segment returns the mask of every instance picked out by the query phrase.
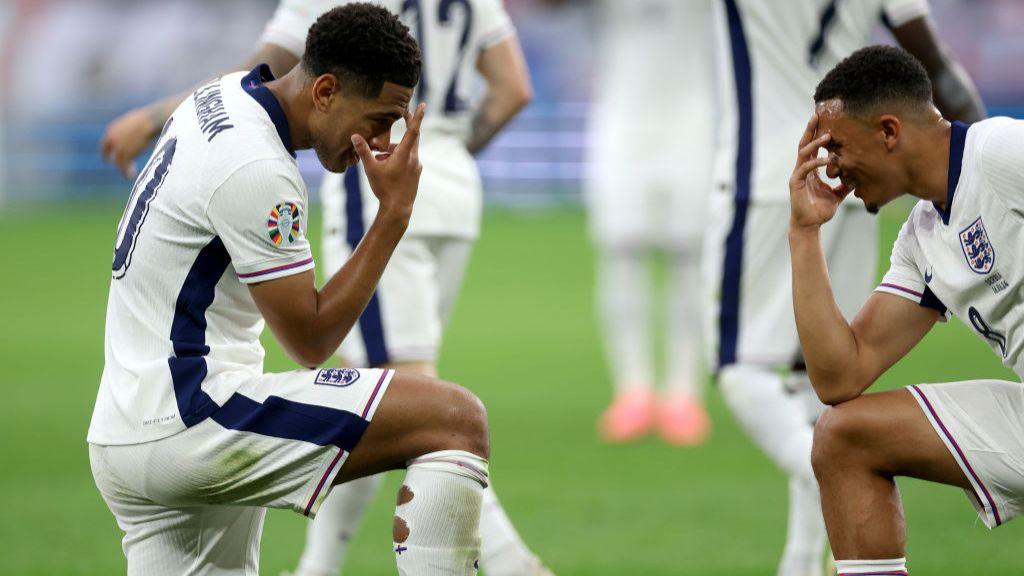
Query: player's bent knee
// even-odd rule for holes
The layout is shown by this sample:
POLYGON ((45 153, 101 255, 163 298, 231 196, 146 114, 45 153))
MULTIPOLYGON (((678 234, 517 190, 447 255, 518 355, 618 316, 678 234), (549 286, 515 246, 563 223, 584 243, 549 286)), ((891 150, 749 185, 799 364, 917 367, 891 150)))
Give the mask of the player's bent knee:
POLYGON ((830 407, 823 412, 815 425, 812 452, 812 466, 819 480, 826 474, 841 467, 857 463, 864 444, 865 427, 857 406, 846 403, 841 405, 830 407))
POLYGON ((461 445, 457 446, 445 447, 447 449, 460 449, 474 454, 483 458, 489 458, 489 431, 487 411, 482 401, 474 394, 461 386, 450 384, 455 391, 453 395, 453 408, 454 416, 451 430, 455 432, 459 438, 456 442, 461 445))

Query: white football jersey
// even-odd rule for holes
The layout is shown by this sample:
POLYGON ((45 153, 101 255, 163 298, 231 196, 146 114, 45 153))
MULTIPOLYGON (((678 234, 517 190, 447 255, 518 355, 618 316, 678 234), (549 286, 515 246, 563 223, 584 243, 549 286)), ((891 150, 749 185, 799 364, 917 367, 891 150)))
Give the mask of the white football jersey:
MULTIPOLYGON (((471 118, 471 85, 479 53, 512 35, 514 28, 500 0, 372 0, 377 4, 400 16, 420 45, 423 62, 421 77, 414 102, 426 102, 428 107, 422 130, 446 132, 465 139, 471 118)), ((262 41, 278 44, 298 56, 303 55, 307 31, 319 15, 337 6, 348 4, 357 0, 282 0, 263 34, 262 41)))
POLYGON ((890 268, 877 290, 901 296, 959 318, 990 346, 1008 367, 1024 378, 1024 263, 1019 256, 1024 253, 1024 121, 998 117, 969 125, 954 122, 951 136, 947 202, 945 212, 926 200, 917 204, 906 221, 893 248, 890 268))
POLYGON ((792 168, 792 155, 813 110, 813 94, 819 80, 844 57, 867 44, 875 27, 884 20, 893 28, 929 13, 926 0, 723 0, 716 4, 717 60, 724 113, 720 124, 719 149, 715 164, 715 180, 723 189, 734 189, 738 200, 789 202, 788 178, 792 168))
POLYGON ((104 370, 88 436, 89 442, 100 444, 134 444, 167 437, 205 419, 224 403, 246 379, 261 374, 264 351, 258 339, 265 325, 246 285, 311 270, 314 264, 305 233, 307 194, 291 145, 288 123, 281 106, 263 82, 272 78, 263 65, 252 71, 230 74, 204 86, 187 98, 169 119, 149 161, 137 179, 117 231, 106 317, 104 370))
MULTIPOLYGON (((421 157, 424 170, 413 216, 407 233, 414 235, 445 235, 472 239, 477 236, 482 205, 482 188, 476 164, 465 148, 472 121, 472 85, 480 52, 505 40, 516 32, 501 0, 373 0, 379 5, 400 16, 420 45, 423 65, 413 104, 424 101, 427 105, 420 141, 421 157)), ((307 31, 321 13, 354 0, 282 0, 262 36, 262 41, 282 46, 298 56, 303 55, 307 31)), ((364 185, 360 202, 366 221, 371 221, 376 211, 377 202, 368 185, 364 185)), ((404 121, 399 120, 392 129, 392 142, 400 139, 404 133, 404 121)))
POLYGON ((599 5, 600 37, 593 117, 596 129, 612 134, 618 139, 638 140, 647 149, 673 145, 666 139, 682 137, 678 132, 690 127, 700 134, 705 150, 709 144, 702 128, 712 126, 714 111, 713 63, 709 60, 711 0, 602 0, 599 5))

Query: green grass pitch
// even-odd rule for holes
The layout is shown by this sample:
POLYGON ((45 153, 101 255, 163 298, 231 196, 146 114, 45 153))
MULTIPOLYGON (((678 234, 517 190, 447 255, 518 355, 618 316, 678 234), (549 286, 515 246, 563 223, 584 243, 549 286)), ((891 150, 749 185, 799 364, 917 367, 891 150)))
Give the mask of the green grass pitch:
MULTIPOLYGON (((492 426, 492 474, 500 497, 527 542, 562 576, 683 575, 761 576, 772 573, 784 539, 785 479, 740 432, 713 389, 707 394, 715 425, 712 440, 697 449, 679 450, 651 440, 628 446, 606 446, 595 440, 594 421, 611 395, 592 308, 592 259, 581 214, 573 209, 533 213, 489 212, 443 351, 441 374, 478 392, 489 408, 492 426)), ((93 485, 84 440, 102 366, 104 314, 113 234, 122 207, 109 203, 60 205, 20 204, 6 205, 4 263, 9 276, 0 289, 4 309, 0 345, 3 416, 0 420, 0 573, 16 575, 123 574, 119 530, 93 485)), ((1020 574, 1024 568, 1020 552, 1024 521, 989 532, 980 524, 961 491, 903 479, 909 538, 909 565, 914 575, 1020 574)), ((983 343, 956 321, 933 330, 921 347, 884 377, 881 387, 982 377, 1010 377, 983 343)), ((395 574, 390 542, 391 508, 399 475, 392 474, 368 515, 352 549, 347 573, 364 576, 395 574)), ((262 573, 274 576, 294 565, 304 540, 305 519, 288 511, 269 512, 262 542, 262 573)), ((883 214, 886 256, 901 216, 899 209, 883 214)), ((294 367, 268 338, 268 370, 294 367)))

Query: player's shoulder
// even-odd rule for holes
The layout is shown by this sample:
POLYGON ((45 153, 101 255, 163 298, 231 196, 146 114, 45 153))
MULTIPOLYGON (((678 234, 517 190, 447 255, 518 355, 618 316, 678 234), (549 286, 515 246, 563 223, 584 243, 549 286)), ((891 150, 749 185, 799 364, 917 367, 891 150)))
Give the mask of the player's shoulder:
MULTIPOLYGON (((1024 121, 1007 117, 993 117, 970 124, 968 131, 968 136, 971 148, 987 156, 991 152, 997 152, 1009 148, 1019 152, 1024 150, 1024 121)), ((1024 163, 1024 158, 1020 158, 1020 162, 1024 163)))
POLYGON ((1005 183, 1015 187, 1024 181, 1024 121, 1006 117, 994 117, 971 124, 968 128, 964 145, 966 150, 964 164, 966 170, 976 171, 990 184, 997 183, 1005 183))
POLYGON ((925 200, 919 200, 914 206, 909 214, 901 231, 899 236, 908 235, 917 238, 919 232, 930 230, 942 222, 942 216, 931 201, 925 200))
POLYGON ((287 165, 295 163, 287 117, 272 93, 262 85, 264 78, 259 67, 253 71, 228 74, 196 91, 193 95, 197 127, 207 145, 205 166, 212 177, 216 178, 218 174, 223 178, 246 165, 264 160, 287 165))

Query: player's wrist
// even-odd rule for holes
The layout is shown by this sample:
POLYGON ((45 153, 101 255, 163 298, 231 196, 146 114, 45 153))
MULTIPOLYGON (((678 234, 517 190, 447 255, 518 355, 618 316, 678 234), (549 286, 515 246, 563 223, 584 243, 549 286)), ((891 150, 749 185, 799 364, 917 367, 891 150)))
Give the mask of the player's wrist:
POLYGON ((791 219, 788 232, 790 239, 818 239, 821 225, 820 223, 808 224, 801 224, 791 219))
POLYGON ((412 213, 412 206, 393 206, 381 204, 377 213, 376 220, 383 225, 394 228, 399 228, 403 231, 408 227, 412 213))

